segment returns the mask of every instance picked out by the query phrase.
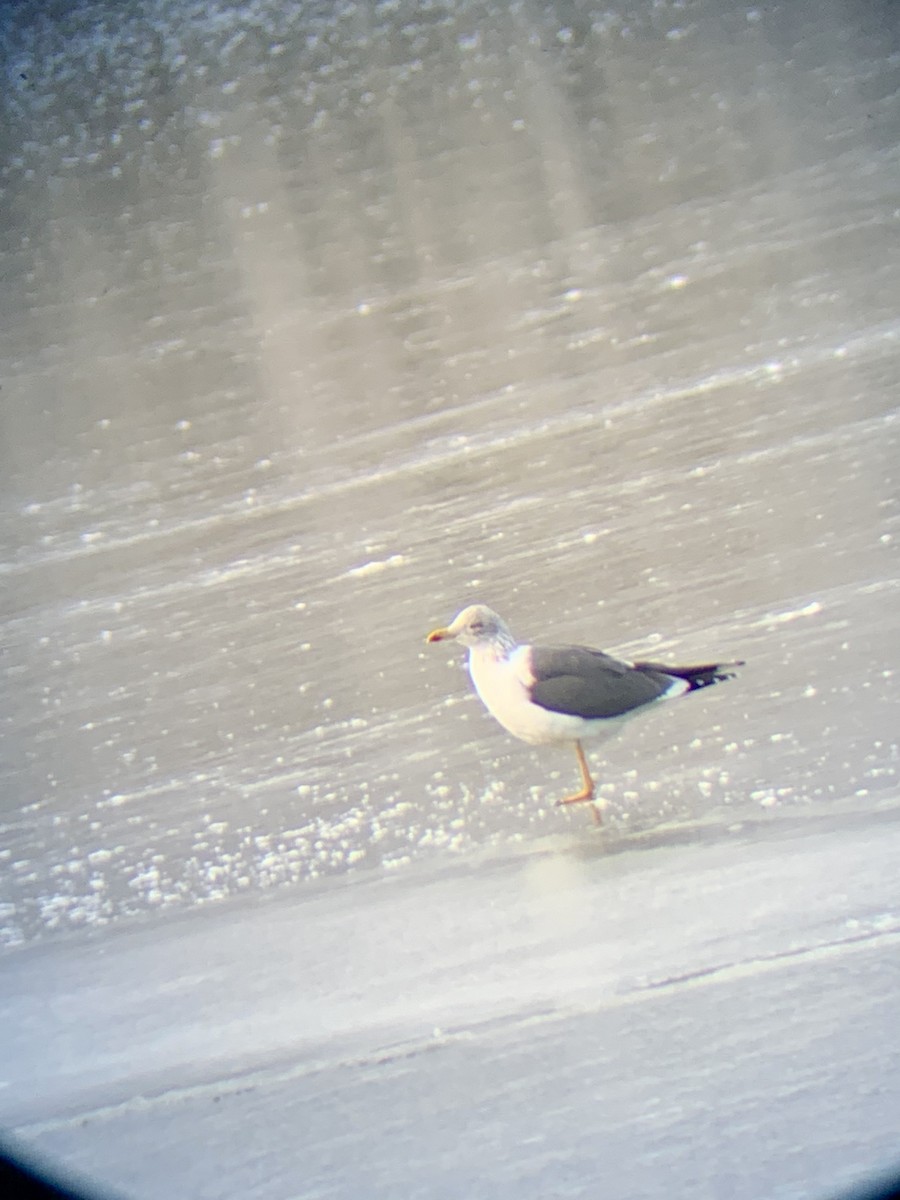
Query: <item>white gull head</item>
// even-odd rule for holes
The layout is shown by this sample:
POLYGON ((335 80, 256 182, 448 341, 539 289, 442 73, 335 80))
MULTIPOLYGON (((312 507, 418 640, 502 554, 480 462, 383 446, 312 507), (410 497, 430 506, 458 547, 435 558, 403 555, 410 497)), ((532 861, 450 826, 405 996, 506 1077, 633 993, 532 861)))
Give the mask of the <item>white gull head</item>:
POLYGON ((492 649, 496 654, 508 655, 516 646, 516 642, 509 628, 500 616, 486 605, 480 604, 473 604, 462 610, 448 627, 436 629, 428 635, 427 642, 433 642, 447 640, 454 640, 471 650, 482 649, 492 649))

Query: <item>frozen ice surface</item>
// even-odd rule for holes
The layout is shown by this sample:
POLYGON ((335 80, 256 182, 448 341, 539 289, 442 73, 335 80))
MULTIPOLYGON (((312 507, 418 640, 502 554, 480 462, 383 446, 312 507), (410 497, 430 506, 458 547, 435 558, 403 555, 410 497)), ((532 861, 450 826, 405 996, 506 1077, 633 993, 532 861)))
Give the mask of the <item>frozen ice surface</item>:
POLYGON ((765 822, 739 832, 682 829, 620 842, 613 854, 592 836, 543 839, 515 856, 349 884, 333 882, 301 898, 225 906, 156 924, 14 953, 4 966, 2 1018, 6 1045, 0 1119, 37 1147, 139 1198, 192 1194, 212 1197, 493 1196, 822 1196, 896 1159, 900 1096, 900 1045, 896 1036, 900 977, 900 811, 894 805, 875 818, 765 822))
POLYGON ((0 994, 0 1119, 34 1145, 137 1197, 564 1196, 821 1197, 897 1154, 897 470, 899 93, 887 5, 679 3, 420 4, 82 0, 78 5, 0 4, 5 90, 0 146, 0 581, 0 994), (739 680, 649 716, 595 757, 607 827, 552 807, 570 783, 571 753, 516 745, 481 712, 456 661, 425 654, 424 633, 474 598, 501 609, 522 639, 588 641, 631 656, 746 658, 739 680))

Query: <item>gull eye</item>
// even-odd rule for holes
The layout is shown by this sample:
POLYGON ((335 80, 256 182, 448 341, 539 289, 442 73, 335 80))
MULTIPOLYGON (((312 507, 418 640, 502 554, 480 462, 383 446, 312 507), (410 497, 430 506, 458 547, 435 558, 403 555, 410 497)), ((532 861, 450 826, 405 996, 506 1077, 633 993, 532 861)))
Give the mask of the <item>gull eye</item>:
POLYGON ((469 627, 470 631, 474 634, 480 634, 484 632, 485 627, 483 622, 479 620, 474 620, 469 627))

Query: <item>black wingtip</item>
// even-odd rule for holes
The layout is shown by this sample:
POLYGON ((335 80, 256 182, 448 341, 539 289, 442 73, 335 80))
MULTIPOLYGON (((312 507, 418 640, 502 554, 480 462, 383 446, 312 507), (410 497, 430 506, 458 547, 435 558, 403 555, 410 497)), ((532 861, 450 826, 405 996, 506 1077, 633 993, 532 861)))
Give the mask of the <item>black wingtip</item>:
POLYGON ((681 667, 677 667, 659 663, 634 663, 635 669, 653 671, 684 680, 689 684, 689 690, 695 690, 734 678, 736 670, 746 665, 744 660, 730 662, 681 667))
POLYGON ((686 679, 690 686, 690 690, 695 690, 735 678, 737 669, 745 665, 745 661, 737 661, 727 663, 715 664, 694 668, 686 668, 678 672, 679 677, 686 679))

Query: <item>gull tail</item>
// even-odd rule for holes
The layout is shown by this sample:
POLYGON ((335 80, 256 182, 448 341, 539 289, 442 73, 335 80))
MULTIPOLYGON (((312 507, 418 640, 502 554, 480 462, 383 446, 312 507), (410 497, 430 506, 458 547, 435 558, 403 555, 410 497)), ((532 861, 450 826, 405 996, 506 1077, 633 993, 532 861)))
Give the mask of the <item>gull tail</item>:
POLYGON ((735 677, 735 670, 745 665, 744 661, 709 664, 697 666, 677 667, 666 664, 646 662, 637 662, 633 664, 637 671, 650 671, 681 679, 688 683, 688 691, 700 689, 735 677))

